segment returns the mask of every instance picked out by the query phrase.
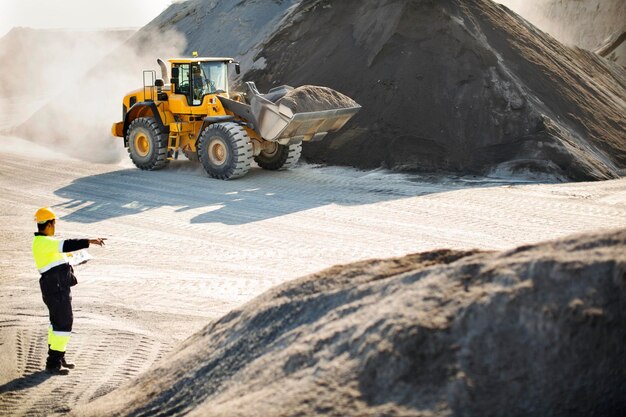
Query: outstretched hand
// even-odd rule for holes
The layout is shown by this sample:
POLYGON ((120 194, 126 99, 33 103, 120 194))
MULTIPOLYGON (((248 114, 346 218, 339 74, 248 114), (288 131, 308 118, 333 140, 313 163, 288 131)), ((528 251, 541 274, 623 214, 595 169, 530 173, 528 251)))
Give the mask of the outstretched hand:
POLYGON ((105 242, 104 241, 108 239, 104 238, 97 238, 95 239, 88 239, 89 243, 90 244, 94 244, 100 246, 104 246, 105 242))

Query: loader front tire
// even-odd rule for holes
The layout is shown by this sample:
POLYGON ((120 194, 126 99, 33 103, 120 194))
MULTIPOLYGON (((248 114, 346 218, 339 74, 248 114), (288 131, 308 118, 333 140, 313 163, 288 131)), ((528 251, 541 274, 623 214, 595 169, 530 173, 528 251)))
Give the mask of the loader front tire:
POLYGON ((205 170, 211 177, 225 180, 238 178, 243 176, 249 171, 253 155, 253 148, 249 137, 244 128, 235 123, 229 122, 225 123, 215 123, 205 128, 201 134, 197 144, 198 154, 199 159, 205 170))
POLYGON ((169 161, 167 158, 167 145, 168 135, 159 125, 153 117, 141 117, 132 121, 129 126, 127 139, 128 141, 128 150, 131 159, 136 166, 143 170, 155 170, 163 168, 169 161))
POLYGON ((300 158, 302 150, 302 143, 287 145, 282 145, 275 142, 269 149, 261 151, 261 153, 254 158, 257 163, 261 168, 269 170, 289 169, 293 167, 300 158))

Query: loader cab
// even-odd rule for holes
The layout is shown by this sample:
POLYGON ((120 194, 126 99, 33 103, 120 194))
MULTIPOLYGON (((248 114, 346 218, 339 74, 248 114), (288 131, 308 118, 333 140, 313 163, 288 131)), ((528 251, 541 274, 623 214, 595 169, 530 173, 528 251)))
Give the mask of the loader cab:
POLYGON ((180 94, 186 97, 188 105, 193 106, 197 106, 202 104, 204 96, 212 94, 228 93, 228 64, 234 61, 230 59, 220 58, 199 58, 191 59, 171 60, 172 70, 172 77, 171 82, 174 94, 180 94))

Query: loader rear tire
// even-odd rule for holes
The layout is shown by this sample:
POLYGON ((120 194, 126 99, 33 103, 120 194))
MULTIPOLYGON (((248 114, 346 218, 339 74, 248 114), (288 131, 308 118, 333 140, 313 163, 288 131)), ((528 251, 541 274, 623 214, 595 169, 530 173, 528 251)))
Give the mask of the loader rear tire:
POLYGON ((153 117, 141 117, 132 121, 129 126, 127 139, 128 141, 128 150, 131 159, 136 166, 143 170, 155 170, 160 169, 167 165, 169 161, 167 158, 167 146, 168 134, 159 125, 153 117))
POLYGON ((244 128, 235 123, 228 122, 226 123, 215 123, 205 128, 201 134, 197 146, 199 159, 205 170, 211 177, 225 180, 238 178, 243 176, 249 171, 253 155, 253 148, 249 137, 244 128))
POLYGON ((273 149, 261 151, 261 153, 255 157, 255 160, 259 166, 265 169, 270 170, 288 169, 293 167, 300 158, 302 150, 302 144, 300 143, 288 145, 283 145, 275 143, 273 149))

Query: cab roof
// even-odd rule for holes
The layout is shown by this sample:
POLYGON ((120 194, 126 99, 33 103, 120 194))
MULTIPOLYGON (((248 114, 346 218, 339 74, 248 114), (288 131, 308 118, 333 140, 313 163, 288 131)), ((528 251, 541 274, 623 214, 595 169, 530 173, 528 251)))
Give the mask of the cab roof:
POLYGON ((185 63, 206 62, 223 62, 230 63, 234 62, 234 58, 224 57, 187 57, 185 58, 174 58, 167 60, 171 63, 185 63))

